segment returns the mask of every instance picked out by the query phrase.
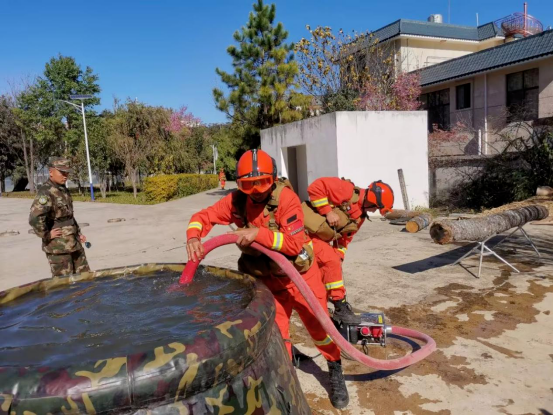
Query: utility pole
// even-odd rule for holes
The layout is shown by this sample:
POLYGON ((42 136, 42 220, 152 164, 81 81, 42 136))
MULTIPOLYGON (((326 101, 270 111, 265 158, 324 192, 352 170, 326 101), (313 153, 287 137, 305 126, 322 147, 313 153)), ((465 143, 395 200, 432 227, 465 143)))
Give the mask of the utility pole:
POLYGON ((83 120, 84 133, 85 137, 85 143, 87 160, 89 177, 90 188, 91 200, 93 201, 95 200, 94 195, 93 183, 89 151, 86 123, 84 107, 84 100, 93 98, 93 95, 70 95, 70 99, 76 100, 80 100, 81 104, 80 106, 68 101, 60 100, 61 101, 71 105, 76 108, 81 112, 83 120))

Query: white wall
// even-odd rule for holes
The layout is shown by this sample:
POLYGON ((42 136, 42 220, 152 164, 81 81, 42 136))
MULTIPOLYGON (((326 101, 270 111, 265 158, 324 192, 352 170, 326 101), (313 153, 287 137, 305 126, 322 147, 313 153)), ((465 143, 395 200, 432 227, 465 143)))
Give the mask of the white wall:
POLYGON ((297 190, 301 199, 307 199, 306 186, 320 176, 336 176, 338 172, 338 163, 336 145, 336 114, 333 113, 275 127, 261 131, 261 148, 273 157, 276 161, 279 176, 289 177, 290 173, 287 168, 288 161, 287 152, 288 147, 304 146, 306 148, 298 147, 296 153, 296 160, 307 160, 306 166, 298 166, 297 171, 298 179, 304 182, 300 183, 297 190))
POLYGON ((307 198, 305 187, 318 177, 333 176, 350 178, 357 186, 366 186, 373 181, 381 179, 391 185, 394 190, 396 198, 395 208, 404 208, 396 169, 403 168, 411 207, 428 205, 429 182, 428 177, 427 118, 425 110, 413 112, 343 112, 333 113, 268 129, 261 132, 261 148, 277 160, 278 175, 288 176, 288 147, 297 147, 295 154, 298 166, 295 170, 298 178, 298 192, 302 200, 307 198), (306 167, 298 161, 306 159, 306 167))
POLYGON ((429 203, 427 116, 426 111, 412 111, 400 112, 390 111, 376 112, 337 112, 338 162, 339 177, 348 178, 361 187, 367 187, 372 181, 381 180, 387 183, 393 188, 396 200, 394 207, 403 209, 403 203, 397 170, 401 168, 404 174, 411 209, 417 206, 427 207, 429 203))

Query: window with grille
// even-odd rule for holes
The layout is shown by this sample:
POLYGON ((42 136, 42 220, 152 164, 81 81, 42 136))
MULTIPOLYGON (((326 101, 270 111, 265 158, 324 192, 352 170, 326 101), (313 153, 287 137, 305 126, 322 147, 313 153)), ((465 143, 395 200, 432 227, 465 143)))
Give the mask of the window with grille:
POLYGON ((509 122, 518 121, 530 121, 538 118, 539 94, 539 69, 535 68, 529 70, 508 74, 506 78, 507 87, 507 106, 509 114, 508 119, 509 122))

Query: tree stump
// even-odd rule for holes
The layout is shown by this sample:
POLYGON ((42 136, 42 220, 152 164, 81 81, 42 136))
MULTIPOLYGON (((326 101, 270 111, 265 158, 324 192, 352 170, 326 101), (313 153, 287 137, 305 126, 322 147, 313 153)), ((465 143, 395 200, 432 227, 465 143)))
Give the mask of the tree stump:
POLYGON ((432 221, 432 215, 425 213, 420 215, 413 218, 406 223, 405 227, 408 232, 413 233, 419 232, 419 231, 424 229, 429 226, 432 221))
POLYGON ((433 240, 439 244, 445 244, 462 241, 479 242, 484 241, 490 237, 508 230, 514 227, 521 227, 528 222, 545 219, 550 214, 546 207, 539 205, 531 205, 516 209, 508 210, 501 213, 477 218, 462 220, 446 220, 436 221, 431 225, 430 234, 433 240))

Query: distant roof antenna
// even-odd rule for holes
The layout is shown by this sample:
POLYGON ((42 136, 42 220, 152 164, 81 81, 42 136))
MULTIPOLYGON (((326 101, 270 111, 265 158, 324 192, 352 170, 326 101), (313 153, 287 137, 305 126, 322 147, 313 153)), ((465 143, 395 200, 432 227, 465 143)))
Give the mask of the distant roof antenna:
POLYGON ((479 16, 477 11, 476 16, 476 25, 478 28, 479 24, 479 16))

